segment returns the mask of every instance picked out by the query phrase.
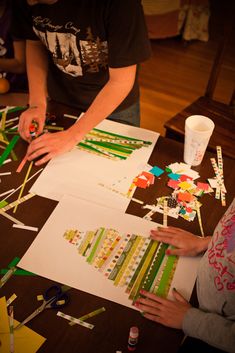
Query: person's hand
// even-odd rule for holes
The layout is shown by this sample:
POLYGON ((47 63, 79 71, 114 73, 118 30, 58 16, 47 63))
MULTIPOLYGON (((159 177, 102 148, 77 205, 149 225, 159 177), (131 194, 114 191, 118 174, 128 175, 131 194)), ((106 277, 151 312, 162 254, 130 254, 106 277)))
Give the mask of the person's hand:
POLYGON ((46 117, 46 108, 42 107, 29 107, 26 111, 21 114, 19 122, 18 130, 21 137, 25 140, 29 142, 32 140, 30 133, 30 125, 31 125, 33 121, 37 123, 37 135, 39 135, 42 133, 46 117))
POLYGON ((52 158, 58 155, 71 150, 75 146, 77 142, 75 138, 69 129, 68 130, 55 133, 46 133, 38 137, 31 142, 28 148, 27 155, 27 160, 31 161, 39 157, 39 158, 35 163, 36 166, 39 166, 47 162, 52 158))
POLYGON ((137 299, 134 305, 139 309, 144 317, 151 320, 166 326, 173 328, 182 329, 183 320, 186 313, 192 306, 185 300, 185 298, 181 295, 174 289, 173 294, 175 301, 162 298, 152 293, 142 290, 140 292, 144 297, 137 299))
POLYGON ((175 249, 167 249, 166 252, 167 255, 195 256, 206 250, 211 237, 206 237, 204 238, 196 236, 189 232, 179 228, 171 227, 157 227, 159 229, 151 230, 151 238, 158 241, 172 245, 175 249))

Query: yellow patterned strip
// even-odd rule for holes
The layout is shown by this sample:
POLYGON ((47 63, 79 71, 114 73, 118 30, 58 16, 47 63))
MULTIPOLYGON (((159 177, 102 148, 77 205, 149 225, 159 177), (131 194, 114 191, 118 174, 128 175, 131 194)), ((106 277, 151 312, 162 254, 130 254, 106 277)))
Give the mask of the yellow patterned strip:
MULTIPOLYGON (((105 311, 107 310, 103 307, 100 308, 89 313, 79 318, 79 320, 83 321, 88 319, 89 318, 93 317, 100 314, 105 311)), ((70 322, 69 325, 71 326, 73 326, 77 323, 73 322, 70 322)))
POLYGON ((140 270, 136 280, 131 290, 129 297, 129 299, 133 300, 138 294, 142 281, 143 281, 146 274, 154 256, 158 246, 158 242, 153 242, 151 247, 146 257, 142 267, 140 270))
MULTIPOLYGON (((217 152, 218 167, 220 172, 222 183, 223 181, 223 186, 224 184, 224 180, 223 169, 223 165, 222 150, 221 146, 216 146, 217 152)), ((222 188, 221 191, 221 202, 222 206, 226 206, 226 199, 225 194, 226 190, 224 186, 224 191, 222 188)))
MULTIPOLYGON (((31 170, 33 165, 33 161, 31 161, 26 174, 21 188, 20 191, 17 201, 19 201, 23 193, 25 186, 31 170)), ((13 213, 15 213, 17 209, 18 205, 19 204, 16 204, 13 210, 13 213)))
POLYGON ((92 329, 94 328, 94 325, 91 324, 81 320, 73 317, 69 315, 67 315, 59 311, 57 312, 57 316, 61 317, 65 319, 87 328, 92 329))
POLYGON ((106 261, 108 261, 109 258, 118 244, 121 239, 121 237, 122 236, 118 235, 111 245, 107 251, 100 260, 97 265, 97 266, 101 272, 103 267, 104 266, 106 261))
POLYGON ((116 277, 114 281, 114 285, 118 286, 120 281, 121 281, 122 277, 127 269, 130 262, 141 240, 141 238, 142 237, 138 236, 137 237, 132 245, 132 246, 125 259, 121 268, 116 277))
POLYGON ((16 200, 2 208, 0 209, 5 212, 19 204, 24 202, 28 200, 34 196, 36 195, 32 193, 30 193, 21 198, 16 200))
POLYGON ((116 265, 117 262, 121 254, 125 248, 129 240, 130 236, 129 233, 122 242, 121 242, 119 247, 118 248, 116 253, 111 257, 107 266, 104 273, 105 277, 108 277, 116 265))
POLYGON ((165 199, 164 198, 163 207, 163 227, 167 227, 167 219, 168 209, 167 202, 169 202, 165 199))
POLYGON ((204 231, 203 229, 201 216, 199 203, 197 201, 196 203, 196 208, 198 219, 199 224, 200 228, 201 234, 204 238, 205 234, 204 236, 204 231))
POLYGON ((128 285, 129 282, 141 260, 142 256, 146 250, 147 246, 147 242, 145 246, 145 244, 146 238, 141 236, 140 237, 140 241, 134 255, 129 263, 127 268, 123 276, 121 281, 120 281, 119 285, 122 286, 128 285))
POLYGON ((9 306, 17 297, 18 296, 14 293, 6 302, 6 305, 9 306))

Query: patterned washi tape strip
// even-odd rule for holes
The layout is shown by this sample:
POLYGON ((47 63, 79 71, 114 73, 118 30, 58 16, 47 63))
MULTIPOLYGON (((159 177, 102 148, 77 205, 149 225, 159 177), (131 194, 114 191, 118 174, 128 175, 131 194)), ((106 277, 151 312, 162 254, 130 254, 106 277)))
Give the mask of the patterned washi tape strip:
POLYGON ((138 246, 141 240, 141 238, 140 236, 136 236, 136 237, 130 248, 122 265, 114 281, 114 285, 118 286, 124 274, 127 269, 130 262, 135 253, 138 246))
POLYGON ((103 156, 101 157, 107 158, 113 160, 120 160, 120 158, 116 158, 116 157, 114 158, 113 156, 111 157, 95 150, 94 149, 90 150, 92 149, 87 149, 87 147, 85 146, 79 145, 75 146, 79 149, 89 153, 94 154, 98 156, 103 156))
MULTIPOLYGON (((33 165, 33 161, 30 162, 30 163, 23 182, 22 185, 22 187, 21 187, 17 201, 19 201, 23 193, 27 180, 31 171, 33 165)), ((15 213, 18 207, 18 204, 16 204, 13 210, 13 213, 15 213)))
POLYGON ((12 208, 13 208, 17 205, 26 201, 35 196, 35 194, 31 193, 28 194, 21 198, 17 200, 16 200, 2 208, 0 209, 5 212, 12 208))
POLYGON ((167 297, 170 286, 176 266, 178 259, 178 257, 174 255, 170 255, 167 260, 158 288, 155 289, 154 292, 157 295, 163 297, 167 297))
POLYGON ((93 129, 90 133, 95 135, 96 136, 100 135, 101 136, 106 136, 111 137, 113 139, 124 139, 132 141, 141 141, 147 146, 152 144, 152 142, 150 141, 142 140, 135 138, 127 136, 117 134, 109 132, 95 128, 93 128, 93 129))
POLYGON ((101 246, 102 240, 103 237, 105 232, 105 228, 101 227, 97 230, 97 233, 95 237, 95 241, 94 245, 91 250, 90 255, 88 256, 86 261, 91 264, 92 264, 95 258, 95 257, 99 250, 101 246))
POLYGON ((139 272, 135 282, 131 290, 129 297, 129 299, 135 301, 139 294, 139 292, 141 288, 150 267, 158 247, 158 242, 154 241, 149 251, 141 268, 139 272))
POLYGON ((6 305, 9 306, 17 297, 18 296, 14 293, 6 302, 6 305))
POLYGON ((130 238, 130 234, 127 234, 127 235, 119 245, 115 252, 112 256, 107 264, 105 270, 104 268, 104 273, 105 277, 108 277, 112 271, 116 264, 121 254, 125 248, 130 238))
POLYGON ((0 280, 0 288, 2 288, 6 282, 7 282, 17 269, 15 268, 17 267, 13 267, 9 269, 6 273, 0 280))
POLYGON ((218 168, 216 161, 214 158, 212 158, 210 159, 216 176, 217 185, 216 190, 215 197, 216 199, 220 199, 220 196, 222 188, 222 182, 219 169, 218 168))
POLYGON ((109 259, 112 255, 112 254, 115 250, 119 243, 122 237, 119 235, 117 235, 110 247, 109 247, 107 251, 100 260, 98 264, 99 271, 102 272, 105 266, 107 261, 109 261, 109 259))
POLYGON ((132 269, 131 270, 130 274, 126 279, 125 284, 127 287, 129 286, 131 281, 132 281, 134 277, 136 272, 137 272, 137 268, 138 268, 147 249, 151 240, 148 237, 145 241, 143 246, 140 251, 139 256, 136 257, 134 265, 132 269))
POLYGON ((167 221, 168 207, 168 203, 167 199, 164 199, 163 204, 163 227, 167 227, 167 221))
POLYGON ((81 143, 85 146, 88 146, 104 155, 105 155, 113 159, 117 159, 121 160, 126 159, 128 155, 110 148, 109 149, 104 147, 100 147, 94 144, 95 143, 86 142, 81 143))
POLYGON ((129 294, 138 276, 138 274, 142 267, 149 252, 151 248, 154 241, 151 239, 149 242, 145 252, 144 253, 141 259, 141 260, 128 284, 125 292, 129 294))
POLYGON ((65 319, 87 328, 92 329, 94 328, 94 325, 91 324, 81 320, 73 317, 69 315, 63 313, 59 311, 57 312, 57 316, 61 317, 65 319))
POLYGON ((93 142, 91 141, 100 142, 106 142, 116 144, 132 145, 136 145, 140 146, 140 147, 144 145, 143 141, 135 141, 125 140, 117 139, 117 140, 106 138, 108 139, 102 138, 97 138, 87 137, 82 141, 89 142, 93 142))
POLYGON ((158 273, 160 267, 162 263, 163 259, 165 255, 165 252, 168 247, 168 245, 163 243, 159 243, 157 251, 154 259, 151 265, 151 267, 144 283, 143 288, 144 289, 147 291, 149 291, 158 273))
POLYGON ((100 268, 101 267, 103 263, 103 259, 106 259, 106 255, 109 250, 110 249, 118 234, 116 230, 112 229, 107 229, 105 230, 104 239, 102 245, 93 262, 93 264, 96 268, 100 268))
MULTIPOLYGON (((79 318, 79 320, 83 321, 87 319, 95 316, 98 315, 103 312, 107 310, 103 307, 102 307, 89 313, 79 318)), ((77 323, 73 322, 70 322, 69 325, 71 326, 73 326, 77 323)))
POLYGON ((221 146, 216 146, 217 151, 218 167, 220 171, 222 183, 223 183, 224 189, 221 189, 221 202, 222 206, 226 206, 226 199, 225 194, 226 190, 224 184, 223 166, 222 150, 221 146))
POLYGON ((80 255, 84 256, 86 255, 86 251, 87 251, 95 236, 95 232, 93 231, 87 231, 79 247, 78 246, 78 251, 80 255))
POLYGON ((137 237, 137 235, 131 235, 131 236, 128 242, 125 247, 125 248, 119 257, 116 264, 114 268, 110 274, 108 278, 109 279, 114 281, 118 275, 118 274, 122 267, 127 256, 131 249, 134 244, 137 237))
POLYGON ((196 208, 198 219, 199 224, 200 228, 201 234, 204 238, 205 234, 204 236, 204 231, 203 229, 201 215, 200 210, 200 206, 198 202, 196 202, 195 204, 196 206, 196 208))
POLYGON ((121 286, 123 286, 128 285, 128 284, 132 277, 136 269, 140 262, 143 255, 146 250, 147 246, 148 245, 150 240, 147 242, 145 237, 140 236, 140 241, 134 254, 130 261, 126 270, 119 284, 121 286))

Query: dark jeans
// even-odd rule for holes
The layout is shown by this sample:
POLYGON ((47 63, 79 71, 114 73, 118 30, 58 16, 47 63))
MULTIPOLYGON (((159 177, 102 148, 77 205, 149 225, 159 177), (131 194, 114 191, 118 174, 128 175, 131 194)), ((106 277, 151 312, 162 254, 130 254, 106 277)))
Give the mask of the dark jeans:
POLYGON ((140 125, 140 106, 139 101, 138 101, 128 108, 119 112, 111 114, 107 119, 112 120, 117 122, 126 124, 139 127, 140 125))

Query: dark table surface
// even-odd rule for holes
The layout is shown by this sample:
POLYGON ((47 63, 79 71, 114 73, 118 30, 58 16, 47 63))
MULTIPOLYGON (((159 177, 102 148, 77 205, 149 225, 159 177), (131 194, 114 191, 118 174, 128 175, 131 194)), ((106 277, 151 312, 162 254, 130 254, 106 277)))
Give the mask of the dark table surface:
MULTIPOLYGON (((28 326, 48 339, 38 351, 46 353, 76 353, 112 353, 118 351, 127 352, 127 343, 130 326, 137 325, 140 330, 140 337, 136 352, 147 353, 172 353, 177 352, 183 336, 181 331, 164 327, 145 319, 136 311, 120 305, 75 289, 70 289, 69 294, 71 299, 69 305, 63 308, 63 312, 78 317, 103 306, 107 308, 105 312, 89 320, 95 327, 92 331, 77 325, 70 327, 67 320, 59 319, 56 315, 57 310, 47 310, 30 322, 28 326)), ((14 292, 18 296, 14 303, 14 315, 17 320, 21 321, 39 306, 36 296, 43 293, 46 288, 55 283, 39 276, 13 276, 0 290, 0 297, 5 296, 9 298, 14 292)), ((37 235, 33 232, 18 230, 12 227, 12 222, 0 215, 0 235, 1 239, 0 254, 0 268, 6 268, 14 257, 22 257, 37 235)), ((206 235, 211 235, 217 223, 234 197, 235 161, 224 157, 224 174, 227 191, 227 207, 222 207, 220 201, 215 200, 214 194, 203 195, 201 211, 203 226, 206 235)), ((58 203, 42 197, 36 196, 18 206, 16 214, 8 212, 23 222, 36 226, 40 230, 58 203)), ((182 161, 183 151, 183 144, 164 138, 160 137, 151 156, 149 163, 163 168, 171 163, 182 161)), ((160 178, 156 178, 154 185, 145 190, 138 189, 134 196, 150 204, 154 203, 156 197, 171 194, 172 190, 166 186, 167 178, 164 173, 160 178)), ((19 186, 23 181, 25 173, 14 173, 20 161, 4 165, 0 168, 0 172, 12 171, 12 175, 2 178, 0 185, 0 193, 19 186)), ((181 218, 175 219, 168 217, 168 224, 186 229, 196 234, 201 234, 197 218, 192 222, 188 222, 181 218)), ((206 153, 201 166, 197 168, 200 175, 200 181, 204 181, 208 178, 214 178, 214 173, 210 161, 211 153, 206 153)), ((59 127, 63 124, 62 116, 63 112, 79 115, 79 113, 70 108, 51 103, 49 110, 57 115, 59 127)), ((28 144, 20 139, 16 147, 15 151, 20 160, 25 154, 28 144)), ((127 209, 128 213, 143 216, 143 211, 138 203, 131 202, 127 209)), ((152 220, 162 223, 162 215, 156 214, 152 220)), ((25 195, 35 180, 26 184, 25 195)), ((15 193, 7 202, 12 202, 18 197, 15 193)), ((33 167, 32 174, 39 168, 33 167)), ((12 114, 11 117, 18 115, 12 114)))

